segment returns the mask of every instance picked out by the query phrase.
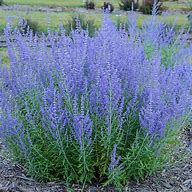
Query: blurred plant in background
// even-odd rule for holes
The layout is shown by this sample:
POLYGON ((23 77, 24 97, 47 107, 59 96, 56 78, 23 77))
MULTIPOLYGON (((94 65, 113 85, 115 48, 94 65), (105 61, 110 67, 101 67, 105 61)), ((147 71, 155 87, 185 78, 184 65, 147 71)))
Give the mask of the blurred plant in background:
POLYGON ((120 0, 119 6, 121 10, 128 11, 134 10, 134 11, 138 9, 138 2, 134 0, 120 0))
POLYGON ((111 13, 112 11, 113 13, 114 7, 111 3, 107 2, 104 2, 103 8, 105 12, 106 11, 107 11, 111 13))
POLYGON ((88 9, 95 9, 95 4, 93 0, 86 0, 85 3, 85 8, 88 9))
POLYGON ((140 11, 144 14, 152 14, 153 7, 155 6, 156 12, 156 14, 160 14, 160 12, 162 4, 161 0, 143 0, 142 6, 140 7, 140 11))
POLYGON ((22 19, 24 18, 20 19, 18 26, 19 30, 23 33, 27 34, 29 31, 33 31, 33 34, 37 33, 39 31, 39 27, 37 22, 30 19, 22 19))
POLYGON ((88 31, 88 35, 92 37, 95 33, 97 29, 97 28, 94 23, 94 20, 88 19, 83 15, 79 15, 81 14, 74 16, 73 16, 68 20, 66 24, 64 24, 65 33, 66 35, 70 35, 74 30, 81 29, 86 30, 88 31))
POLYGON ((0 5, 1 7, 4 3, 4 0, 0 0, 0 5))

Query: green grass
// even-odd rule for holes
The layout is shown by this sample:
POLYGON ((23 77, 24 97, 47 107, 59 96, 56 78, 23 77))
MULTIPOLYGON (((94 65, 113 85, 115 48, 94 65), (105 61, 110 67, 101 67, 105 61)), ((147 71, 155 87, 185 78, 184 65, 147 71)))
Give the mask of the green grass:
MULTIPOLYGON (((49 14, 42 12, 32 12, 28 14, 24 12, 8 11, 3 11, 3 9, 0 13, 0 31, 2 31, 5 26, 6 22, 6 16, 9 16, 11 19, 13 24, 17 24, 20 17, 21 18, 27 18, 35 21, 38 22, 40 31, 46 31, 47 29, 47 23, 48 19, 47 18, 49 17, 51 21, 51 25, 50 27, 55 30, 60 22, 65 23, 71 16, 72 15, 77 14, 73 11, 56 13, 49 13, 49 14)), ((17 4, 43 6, 51 6, 53 7, 58 6, 72 8, 77 7, 81 7, 84 5, 83 0, 5 0, 3 1, 7 4, 17 4)), ((186 15, 182 15, 172 16, 171 15, 164 18, 161 16, 159 16, 159 19, 164 20, 171 23, 173 23, 177 17, 177 26, 179 27, 183 25, 184 24, 188 24, 187 20, 186 15)), ((172 2, 164 2, 164 7, 166 7, 171 10, 183 9, 187 8, 186 4, 184 3, 172 2)), ((89 11, 89 13, 85 13, 84 15, 88 18, 94 19, 96 27, 97 26, 99 26, 101 22, 102 15, 93 11, 89 11)), ((138 22, 139 26, 141 26, 143 21, 146 17, 150 17, 151 16, 146 16, 140 15, 142 16, 138 16, 138 22)), ((102 5, 105 0, 95 0, 96 5, 97 7, 102 6, 102 5)), ((111 0, 110 2, 116 7, 118 7, 118 4, 120 0, 111 0)), ((121 16, 121 21, 126 21, 127 17, 125 16, 121 16)), ((111 16, 113 20, 116 20, 117 18, 118 17, 113 14, 111 16)))
POLYGON ((9 62, 9 60, 7 50, 6 48, 0 48, 0 59, 3 65, 6 64, 10 63, 9 62))
POLYGON ((186 3, 178 3, 177 1, 173 2, 175 1, 172 2, 168 1, 167 2, 163 2, 163 7, 165 7, 169 9, 170 10, 185 10, 189 9, 189 8, 186 3))
MULTIPOLYGON (((83 7, 84 5, 83 0, 5 0, 5 3, 8 4, 15 4, 30 5, 45 6, 49 6, 53 7, 60 6, 72 8, 77 7, 83 7)), ((96 6, 99 7, 103 5, 103 2, 106 0, 95 0, 96 6)), ((112 0, 110 1, 114 6, 118 6, 118 0, 112 0)))
MULTIPOLYGON (((78 13, 70 12, 64 12, 56 13, 52 12, 48 14, 49 13, 41 12, 30 12, 32 13, 28 14, 25 12, 19 11, 21 12, 13 11, 7 11, 1 10, 0 15, 0 30, 2 31, 5 26, 6 26, 7 20, 13 24, 13 25, 17 25, 20 18, 27 18, 37 22, 39 26, 39 30, 44 32, 47 31, 48 26, 48 22, 50 19, 50 28, 53 29, 57 29, 57 28, 60 22, 61 23, 65 24, 69 18, 73 15, 78 13)), ((188 19, 187 21, 186 15, 171 15, 164 17, 162 16, 158 16, 159 19, 169 23, 173 23, 176 19, 178 28, 184 24, 188 24, 188 19)), ((96 26, 100 26, 102 18, 102 14, 93 12, 88 12, 90 13, 85 13, 83 14, 86 18, 95 20, 94 21, 96 26)), ((144 19, 151 17, 152 16, 146 15, 140 15, 137 17, 138 21, 138 25, 141 26, 144 19)), ((115 21, 120 17, 121 21, 126 22, 128 16, 124 16, 118 17, 114 14, 111 14, 111 18, 115 21)))

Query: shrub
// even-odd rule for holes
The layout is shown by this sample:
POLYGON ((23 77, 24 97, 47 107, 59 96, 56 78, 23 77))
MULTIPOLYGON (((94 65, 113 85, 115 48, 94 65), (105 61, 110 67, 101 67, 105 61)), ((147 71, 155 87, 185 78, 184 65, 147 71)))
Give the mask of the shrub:
POLYGON ((39 31, 39 27, 37 22, 30 19, 21 19, 18 26, 20 31, 25 34, 29 33, 27 32, 31 30, 33 33, 34 34, 38 32, 39 31))
POLYGON ((138 3, 137 3, 133 0, 120 0, 120 1, 119 5, 121 10, 129 11, 133 9, 134 10, 138 9, 138 3))
POLYGON ((85 4, 85 8, 88 9, 95 9, 95 3, 94 2, 90 0, 86 0, 85 4))
POLYGON ((104 2, 103 8, 105 11, 109 11, 110 13, 113 12, 114 8, 114 7, 111 3, 107 2, 104 2))
POLYGON ((1 7, 4 3, 4 0, 0 0, 0 5, 1 7))
POLYGON ((162 3, 160 0, 146 0, 144 4, 140 7, 140 11, 144 14, 152 14, 153 6, 155 6, 155 10, 156 14, 159 14, 161 9, 162 3))
POLYGON ((140 11, 144 14, 151 14, 152 12, 152 7, 154 7, 150 4, 147 4, 143 5, 140 9, 140 11))
POLYGON ((112 22, 105 16, 103 25, 93 38, 89 37, 86 31, 80 29, 73 31, 71 38, 63 33, 59 36, 51 32, 46 36, 37 37, 27 36, 22 36, 19 31, 10 32, 8 27, 5 31, 10 61, 10 67, 0 69, 0 92, 1 104, 0 118, 2 135, 6 140, 8 146, 16 160, 23 164, 30 175, 40 180, 47 181, 58 179, 63 179, 68 183, 81 183, 79 184, 98 182, 104 185, 114 185, 120 188, 130 179, 142 179, 160 169, 168 162, 174 149, 179 144, 178 133, 191 109, 191 90, 192 86, 191 55, 192 46, 175 36, 172 29, 154 19, 145 23, 141 31, 136 25, 132 17, 130 22, 128 33, 122 29, 118 31, 112 22), (162 58, 164 53, 162 50, 177 45, 177 49, 171 56, 171 64, 162 58), (14 43, 10 40, 14 38, 14 43), (47 44, 52 45, 47 48, 47 44))
POLYGON ((94 24, 94 20, 88 19, 86 19, 84 15, 80 15, 76 16, 72 16, 67 22, 64 26, 65 34, 67 35, 71 35, 71 33, 75 30, 81 29, 89 31, 88 32, 89 36, 93 36, 94 35, 96 30, 96 26, 94 24))

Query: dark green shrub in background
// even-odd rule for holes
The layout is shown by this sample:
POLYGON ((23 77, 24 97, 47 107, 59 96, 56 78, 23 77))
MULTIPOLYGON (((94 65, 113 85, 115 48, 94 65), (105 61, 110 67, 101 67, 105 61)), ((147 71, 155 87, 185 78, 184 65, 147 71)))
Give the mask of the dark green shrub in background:
MULTIPOLYGON (((154 6, 154 0, 145 0, 143 4, 140 8, 140 11, 144 14, 152 14, 153 4, 154 6)), ((155 7, 157 14, 159 14, 161 9, 162 3, 160 0, 156 0, 156 5, 155 6, 157 7, 155 7)))
POLYGON ((64 25, 64 27, 66 35, 70 35, 71 31, 75 30, 79 27, 85 30, 88 30, 89 36, 93 36, 95 34, 96 26, 94 24, 94 20, 84 18, 86 17, 82 15, 77 15, 79 16, 73 16, 66 22, 68 23, 64 25))
POLYGON ((114 8, 114 7, 111 3, 107 2, 104 2, 103 8, 105 11, 109 11, 110 13, 113 12, 114 8))
POLYGON ((25 34, 30 30, 32 30, 34 35, 36 33, 39 31, 39 27, 38 22, 34 21, 30 19, 21 19, 19 23, 19 26, 18 26, 21 32, 25 33, 25 34))
POLYGON ((95 9, 95 3, 91 0, 86 0, 85 4, 85 8, 88 9, 95 9))
POLYGON ((143 5, 140 9, 140 11, 144 14, 151 14, 152 12, 152 5, 150 4, 145 4, 147 5, 143 5))
POLYGON ((1 7, 4 3, 4 0, 0 0, 0 5, 1 7))
POLYGON ((138 3, 133 0, 120 0, 120 1, 119 5, 121 10, 129 11, 132 10, 133 7, 133 11, 134 10, 138 9, 138 3))

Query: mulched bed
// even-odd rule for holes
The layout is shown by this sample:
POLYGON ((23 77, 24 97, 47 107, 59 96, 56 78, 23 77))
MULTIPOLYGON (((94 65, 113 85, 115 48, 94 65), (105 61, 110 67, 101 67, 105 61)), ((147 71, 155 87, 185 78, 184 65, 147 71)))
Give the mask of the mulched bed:
MULTIPOLYGON (((147 178, 144 182, 131 182, 122 190, 128 192, 192 192, 192 134, 190 130, 187 130, 185 134, 185 142, 183 146, 177 151, 173 158, 174 164, 168 167, 165 167, 164 170, 152 176, 147 178)), ((59 183, 51 182, 45 184, 39 183, 33 179, 27 176, 23 168, 19 165, 11 160, 6 149, 5 145, 0 140, 0 192, 68 192, 68 191, 63 183, 59 183)), ((97 186, 88 186, 82 191, 81 186, 73 185, 72 187, 75 192, 81 191, 92 192, 117 192, 113 187, 104 188, 97 186)))

